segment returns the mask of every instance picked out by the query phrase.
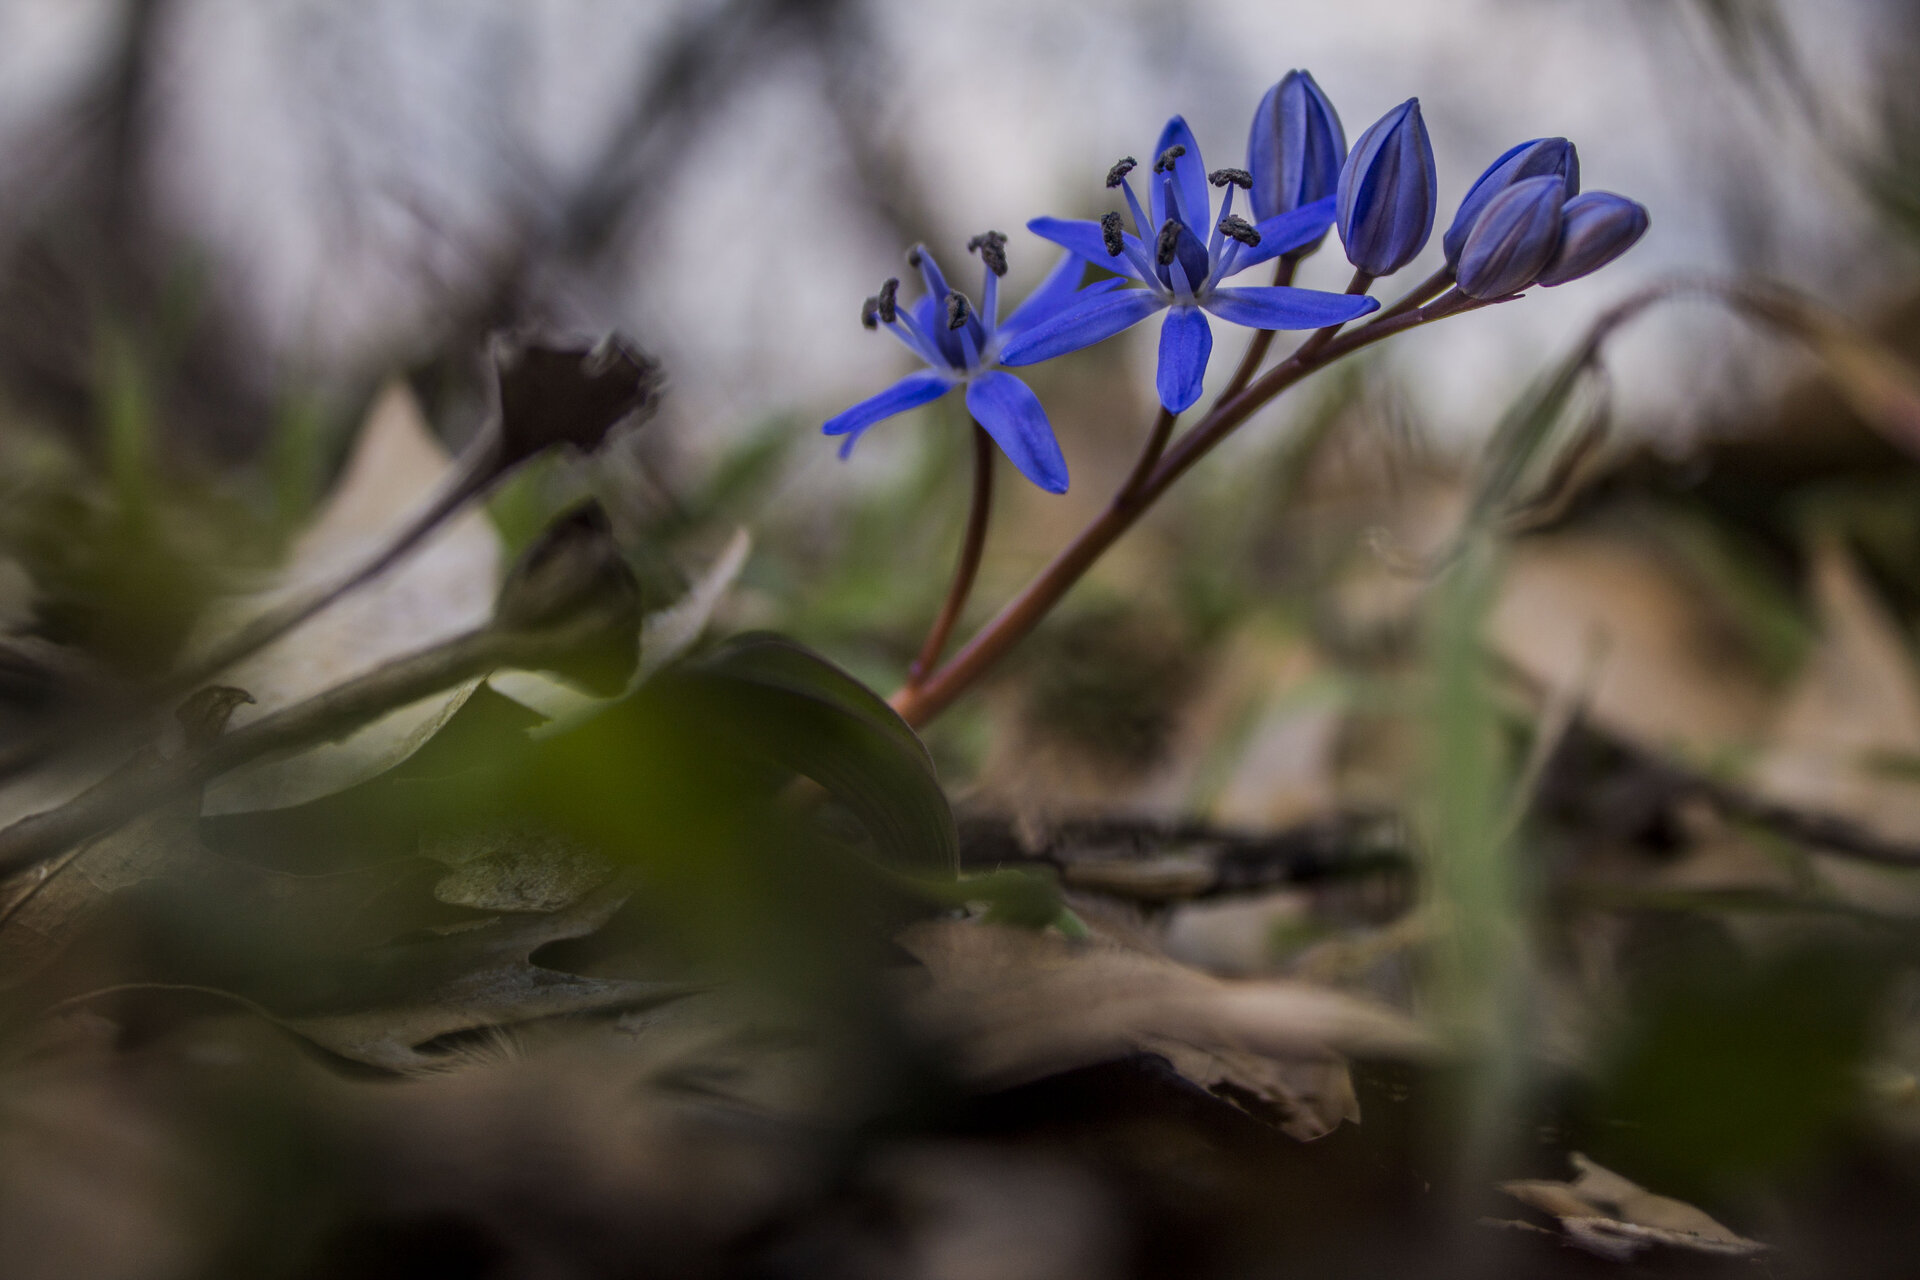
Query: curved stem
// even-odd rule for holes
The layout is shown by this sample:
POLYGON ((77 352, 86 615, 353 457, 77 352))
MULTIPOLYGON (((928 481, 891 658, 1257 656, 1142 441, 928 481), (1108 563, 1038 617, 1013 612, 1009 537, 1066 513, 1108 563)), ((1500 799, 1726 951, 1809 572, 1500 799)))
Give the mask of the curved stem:
MULTIPOLYGON (((1221 400, 1231 398, 1244 388, 1263 363, 1277 331, 1262 330, 1255 333, 1244 353, 1239 365, 1220 395, 1221 400)), ((1274 286, 1290 286, 1302 255, 1288 254, 1282 256, 1277 263, 1273 282, 1274 286)))
POLYGON ((1413 311, 1391 322, 1332 337, 1310 353, 1297 352, 1236 394, 1217 401, 1202 420, 1176 442, 1136 490, 1121 493, 1011 601, 973 636, 952 659, 920 684, 901 689, 891 700, 895 710, 911 725, 921 726, 952 702, 1021 639, 1025 637, 1110 546, 1136 522, 1169 485, 1263 405, 1310 373, 1348 354, 1428 321, 1428 317, 1413 311))
MULTIPOLYGON (((1301 361, 1309 361, 1326 347, 1344 326, 1337 324, 1319 329, 1304 342, 1289 359, 1301 361)), ((1357 268, 1345 292, 1349 295, 1365 295, 1370 289, 1376 277, 1357 268)))
POLYGON ((1131 494, 1145 482, 1163 455, 1170 440, 1178 415, 1162 406, 1159 410, 1146 442, 1130 473, 1117 492, 1121 498, 1131 494))
POLYGON ((943 652, 970 594, 982 557, 991 505, 994 467, 994 444, 986 431, 976 423, 972 429, 974 465, 971 505, 953 578, 946 597, 918 654, 908 669, 907 688, 913 688, 932 670, 943 652))
POLYGON ((1370 319, 1369 324, 1384 322, 1420 308, 1444 292, 1453 283, 1454 273, 1452 268, 1444 266, 1406 294, 1370 319))

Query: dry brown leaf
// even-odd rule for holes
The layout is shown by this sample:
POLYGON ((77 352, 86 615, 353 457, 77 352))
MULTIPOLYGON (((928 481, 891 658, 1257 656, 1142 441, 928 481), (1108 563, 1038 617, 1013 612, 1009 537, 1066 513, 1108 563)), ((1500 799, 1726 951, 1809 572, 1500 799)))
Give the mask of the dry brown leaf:
POLYGON ((1820 639, 1794 684, 1767 737, 1768 749, 1753 778, 1756 789, 1771 799, 1810 810, 1850 818, 1893 840, 1920 840, 1920 789, 1910 781, 1874 773, 1870 766, 1875 757, 1920 758, 1920 687, 1899 626, 1870 588, 1844 544, 1834 537, 1821 537, 1812 548, 1812 591, 1818 610, 1820 639))
POLYGON ((1662 1246, 1722 1256, 1745 1257, 1765 1251, 1769 1246, 1736 1234, 1693 1205, 1653 1193, 1575 1152, 1569 1156, 1578 1176, 1572 1181, 1517 1181, 1500 1184, 1500 1190, 1558 1219, 1570 1243, 1612 1261, 1627 1261, 1648 1248, 1662 1246))
POLYGON ((1391 1010, 1330 990, 1282 981, 1236 982, 1214 978, 1164 958, 1103 942, 1077 943, 1053 935, 973 922, 928 922, 903 932, 899 943, 925 965, 930 981, 908 993, 908 1011, 931 1035, 950 1044, 963 1073, 982 1088, 1003 1088, 1140 1052, 1166 1055, 1185 1075, 1231 1099, 1236 1089, 1276 1110, 1285 1129, 1302 1138, 1317 1137, 1356 1112, 1346 1071, 1334 1056, 1343 1053, 1401 1057, 1430 1054, 1433 1043, 1414 1023, 1391 1010), (1275 1070, 1271 1063, 1288 1064, 1300 1070, 1275 1070))
POLYGON ((389 974, 393 988, 387 999, 369 1008, 282 1019, 282 1024, 341 1056, 390 1070, 417 1070, 434 1066, 438 1058, 420 1048, 443 1036, 552 1016, 645 1004, 673 998, 692 989, 685 983, 631 981, 591 978, 539 966, 530 957, 548 943, 587 936, 600 928, 626 899, 624 893, 611 887, 568 908, 551 914, 491 918, 443 932, 432 939, 394 943, 358 956, 363 970, 389 974))
POLYGON ((141 881, 191 870, 208 856, 198 837, 197 800, 189 796, 135 819, 108 834, 72 850, 51 861, 26 870, 0 886, 0 988, 22 985, 40 972, 105 905, 111 894, 141 881))
MULTIPOLYGON (((257 701, 234 715, 235 728, 383 665, 484 624, 491 616, 501 554, 500 542, 484 512, 476 507, 448 522, 394 569, 327 608, 309 622, 221 674, 221 683, 245 688, 257 701)), ((384 389, 371 411, 339 483, 313 526, 301 536, 272 586, 215 613, 197 635, 201 649, 229 634, 246 620, 331 583, 371 559, 444 481, 453 463, 429 430, 411 393, 398 381, 384 389)), ((302 804, 367 780, 405 760, 445 724, 477 685, 473 681, 391 713, 340 741, 236 770, 207 788, 205 813, 237 813, 302 804)))
POLYGON ((1489 626, 1494 648, 1543 689, 1592 688, 1584 713, 1606 729, 1647 747, 1702 753, 1751 740, 1763 727, 1772 702, 1764 681, 1737 652, 1694 586, 1648 549, 1621 539, 1583 533, 1528 538, 1515 545, 1489 626))

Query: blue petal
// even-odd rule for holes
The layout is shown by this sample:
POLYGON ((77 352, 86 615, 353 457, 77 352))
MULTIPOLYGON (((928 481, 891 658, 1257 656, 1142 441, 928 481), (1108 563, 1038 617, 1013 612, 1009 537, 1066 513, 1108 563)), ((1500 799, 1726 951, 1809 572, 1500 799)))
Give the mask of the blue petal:
POLYGON ((846 458, 865 429, 884 419, 938 399, 954 386, 952 379, 937 372, 927 371, 909 375, 878 394, 829 419, 823 426, 824 434, 849 436, 840 449, 840 457, 846 458))
POLYGON ((1309 246, 1323 236, 1335 220, 1336 197, 1328 196, 1289 212, 1269 218, 1256 225, 1261 240, 1257 246, 1242 246, 1235 260, 1233 273, 1289 252, 1309 246))
POLYGON ((1020 334, 1046 323, 1075 303, 1125 287, 1128 281, 1116 276, 1105 277, 1083 288, 1074 288, 1085 269, 1085 263, 1075 255, 1068 254, 1048 277, 1000 326, 998 332, 1002 345, 1020 334), (1063 290, 1058 282, 1065 279, 1068 287, 1063 290))
POLYGON ((998 331, 1005 338, 1046 319, 1071 303, 1085 274, 1086 262, 1079 255, 1070 252, 1063 254, 1044 280, 999 324, 998 331))
POLYGON ((1161 330, 1157 376, 1157 389, 1162 405, 1170 412, 1179 413, 1190 407, 1200 396, 1212 345, 1211 331, 1204 314, 1198 307, 1176 306, 1171 308, 1161 330))
POLYGON ((1345 323, 1376 310, 1380 303, 1375 299, 1364 296, 1325 292, 1282 286, 1251 286, 1215 289, 1202 305, 1229 322, 1257 329, 1276 330, 1312 329, 1345 323))
POLYGON ((966 403, 975 420, 985 429, 1023 476, 1048 493, 1064 493, 1068 488, 1068 475, 1065 460, 1039 400, 1026 384, 1011 374, 992 370, 971 380, 966 391, 966 403))
POLYGON ((1087 298, 1017 336, 1001 353, 1000 364, 1011 367, 1030 365, 1078 350, 1125 330, 1168 304, 1162 297, 1147 289, 1126 289, 1087 298))
MULTIPOLYGON (((1185 206, 1183 219, 1193 226, 1210 227, 1211 194, 1206 172, 1197 140, 1182 116, 1175 115, 1166 125, 1148 163, 1150 168, 1168 148, 1178 145, 1185 147, 1185 153, 1174 162, 1173 174, 1179 202, 1185 206)), ((1169 215, 1163 193, 1162 174, 1150 174, 1148 183, 1153 226, 1138 228, 1141 236, 1152 237, 1169 215)))
POLYGON ((1111 256, 1107 250, 1101 225, 1095 221, 1040 217, 1028 221, 1028 229, 1036 235, 1067 249, 1089 263, 1134 279, 1140 279, 1139 273, 1125 254, 1111 256))

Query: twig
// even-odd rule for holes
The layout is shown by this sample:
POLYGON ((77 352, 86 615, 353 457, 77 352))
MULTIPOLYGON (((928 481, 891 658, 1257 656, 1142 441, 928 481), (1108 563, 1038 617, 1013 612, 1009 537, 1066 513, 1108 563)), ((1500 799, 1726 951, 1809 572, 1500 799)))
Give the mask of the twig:
POLYGON ((1406 873, 1413 867, 1406 828, 1397 818, 1377 813, 1336 813, 1272 833, 1255 833, 1198 823, 1169 824, 1107 820, 1065 823, 1049 831, 1040 842, 1024 841, 1013 820, 977 815, 961 824, 961 861, 964 872, 983 872, 1019 866, 1046 867, 1058 873, 1067 885, 1150 903, 1226 896, 1289 884, 1309 884, 1387 872, 1406 873))

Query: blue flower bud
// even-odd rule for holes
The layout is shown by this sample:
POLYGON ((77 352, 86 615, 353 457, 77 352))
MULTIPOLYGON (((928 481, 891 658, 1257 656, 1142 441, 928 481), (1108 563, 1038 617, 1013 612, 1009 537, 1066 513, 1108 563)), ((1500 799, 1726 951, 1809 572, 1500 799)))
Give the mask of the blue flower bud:
POLYGON ((1309 73, 1294 69, 1267 91, 1254 115, 1248 141, 1248 169, 1254 179, 1250 194, 1256 221, 1263 221, 1334 194, 1347 152, 1344 131, 1336 111, 1309 73))
POLYGON ((1350 262, 1360 270, 1377 277, 1392 274, 1417 256, 1432 233, 1437 208, 1437 175, 1434 157, 1417 99, 1410 99, 1375 123, 1361 137, 1345 161, 1338 183, 1337 222, 1350 262))
POLYGON ((1563 207, 1566 202, 1564 181, 1560 175, 1550 174, 1521 180, 1501 190, 1484 207, 1465 242, 1456 267, 1456 280, 1461 293, 1483 300, 1505 297, 1529 287, 1559 249, 1563 207))
POLYGON ((1649 212, 1639 203, 1613 193, 1598 191, 1576 196, 1564 205, 1558 249, 1538 278, 1539 284, 1549 287, 1569 282, 1598 270, 1626 252, 1646 232, 1650 224, 1649 212))
POLYGON ((1471 186, 1442 241, 1448 266, 1456 266, 1476 220, 1491 200, 1516 182, 1537 176, 1554 175, 1564 178, 1566 199, 1570 199, 1580 191, 1579 163, 1576 148, 1565 138, 1543 138, 1517 145, 1500 156, 1471 186))

